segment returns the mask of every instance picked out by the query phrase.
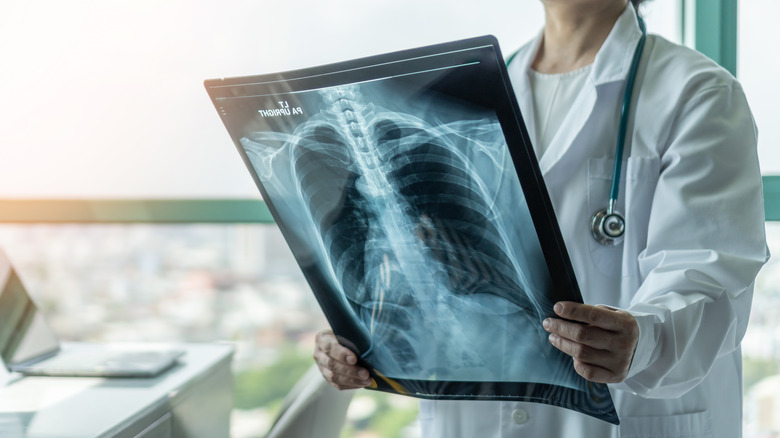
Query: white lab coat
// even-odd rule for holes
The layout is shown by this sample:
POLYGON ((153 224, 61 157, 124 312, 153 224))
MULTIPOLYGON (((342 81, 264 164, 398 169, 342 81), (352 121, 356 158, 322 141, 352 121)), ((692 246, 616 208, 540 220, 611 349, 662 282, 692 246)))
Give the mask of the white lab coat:
MULTIPOLYGON (((539 161, 586 304, 607 304, 630 311, 638 321, 641 335, 627 380, 610 388, 622 425, 615 426, 575 412, 542 404, 489 401, 421 401, 420 416, 424 438, 527 437, 677 437, 735 438, 741 435, 742 390, 740 342, 747 327, 755 276, 768 257, 764 231, 762 188, 756 150, 756 129, 741 86, 729 73, 699 53, 671 43, 656 35, 648 35, 634 95, 634 123, 629 124, 630 154, 624 163, 618 207, 627 219, 625 241, 617 247, 603 247, 592 238, 589 229, 591 214, 607 205, 623 89, 635 47, 641 35, 633 7, 629 4, 599 51, 583 92, 577 98, 561 129, 539 161)), ((535 138, 533 106, 528 73, 539 38, 523 47, 508 69, 532 142, 535 138)))

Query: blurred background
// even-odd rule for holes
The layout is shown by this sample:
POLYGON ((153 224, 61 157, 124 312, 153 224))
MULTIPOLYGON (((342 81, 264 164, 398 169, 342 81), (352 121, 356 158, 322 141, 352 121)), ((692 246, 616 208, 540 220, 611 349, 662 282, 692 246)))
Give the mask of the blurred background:
MULTIPOLYGON (((543 16, 539 0, 413 1, 207 0, 77 0, 4 0, 0 5, 0 210, 0 242, 62 339, 74 341, 228 341, 236 344, 233 438, 263 437, 287 391, 312 363, 313 334, 328 326, 275 224, 254 223, 238 213, 220 224, 208 223, 209 214, 170 224, 129 213, 120 223, 81 216, 79 221, 51 206, 60 201, 194 200, 208 207, 216 201, 259 201, 259 194, 205 92, 203 79, 258 74, 293 69, 485 34, 497 36, 506 56, 541 31, 543 16), (45 216, 17 210, 27 205, 46 210, 45 216)), ((758 277, 750 328, 743 343, 746 437, 780 436, 780 268, 773 258, 758 277)), ((779 31, 769 19, 780 15, 780 3, 769 0, 741 0, 739 4, 737 73, 747 93, 760 131, 760 158, 764 175, 780 174, 780 126, 778 105, 780 61, 761 52, 779 31)), ((349 410, 344 437, 417 437, 415 399, 359 390, 349 410)), ((686 7, 682 0, 651 0, 643 9, 650 30, 676 42, 693 43, 684 33, 686 7)), ((780 255, 780 223, 766 223, 772 252, 780 255)))

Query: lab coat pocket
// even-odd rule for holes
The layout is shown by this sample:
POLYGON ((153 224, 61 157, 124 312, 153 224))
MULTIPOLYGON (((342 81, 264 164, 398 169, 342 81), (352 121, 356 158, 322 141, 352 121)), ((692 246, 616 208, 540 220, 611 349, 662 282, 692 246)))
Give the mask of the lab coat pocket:
MULTIPOLYGON (((613 278, 634 275, 634 269, 624 269, 623 259, 627 256, 635 259, 644 246, 646 238, 650 207, 660 171, 660 160, 656 157, 629 157, 624 163, 616 208, 626 218, 626 234, 623 242, 614 246, 604 246, 593 238, 588 239, 589 251, 593 265, 602 273, 613 278)), ((598 211, 607 207, 609 201, 614 165, 614 159, 593 158, 589 160, 588 183, 588 208, 591 215, 598 211)))
POLYGON ((711 420, 709 411, 703 411, 694 413, 664 416, 634 417, 621 417, 620 434, 620 438, 664 438, 668 437, 681 438, 712 438, 711 420))

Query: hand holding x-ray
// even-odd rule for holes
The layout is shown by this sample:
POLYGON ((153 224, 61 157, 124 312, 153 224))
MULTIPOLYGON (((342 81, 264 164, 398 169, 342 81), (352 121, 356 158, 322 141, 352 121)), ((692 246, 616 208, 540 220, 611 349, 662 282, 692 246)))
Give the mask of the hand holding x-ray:
POLYGON ((549 340, 552 345, 572 357, 575 371, 587 380, 602 383, 618 383, 624 381, 627 376, 638 341, 639 329, 636 320, 629 312, 602 305, 590 305, 573 302, 559 302, 553 308, 557 315, 570 321, 554 318, 545 318, 544 327, 550 334, 549 340))
POLYGON ((332 330, 325 330, 318 333, 315 340, 315 351, 313 357, 323 376, 331 385, 341 390, 357 389, 369 386, 372 382, 368 370, 358 365, 356 355, 350 350, 340 344, 332 330))

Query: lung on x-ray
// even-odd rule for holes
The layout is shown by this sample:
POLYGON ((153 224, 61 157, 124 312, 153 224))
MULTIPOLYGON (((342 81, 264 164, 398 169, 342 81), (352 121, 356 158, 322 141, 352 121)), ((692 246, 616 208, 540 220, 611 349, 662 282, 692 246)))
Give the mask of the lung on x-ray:
POLYGON ((574 372, 571 359, 550 345, 541 324, 558 300, 583 301, 495 39, 484 37, 283 73, 205 81, 209 94, 340 342, 355 351, 374 377, 373 389, 432 399, 509 400, 538 402, 568 408, 617 424, 618 420, 607 386, 588 382, 574 372))

